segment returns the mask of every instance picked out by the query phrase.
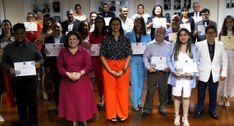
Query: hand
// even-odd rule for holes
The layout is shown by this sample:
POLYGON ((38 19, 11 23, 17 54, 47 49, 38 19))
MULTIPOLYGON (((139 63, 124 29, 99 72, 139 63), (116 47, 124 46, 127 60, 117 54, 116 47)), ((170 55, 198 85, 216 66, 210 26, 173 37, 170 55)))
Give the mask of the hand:
POLYGON ((195 30, 193 34, 194 36, 198 36, 198 30, 195 30))
POLYGON ((154 68, 150 67, 148 70, 150 74, 151 73, 158 71, 154 68))
POLYGON ((181 75, 181 73, 175 71, 174 73, 173 71, 174 76, 176 77, 180 77, 181 75))
POLYGON ((122 70, 117 73, 118 77, 122 76, 124 73, 122 70))
POLYGON ((69 77, 72 81, 74 76, 72 73, 68 72, 66 72, 66 74, 68 77, 68 79, 69 77))
POLYGON ((10 74, 15 74, 15 70, 12 68, 10 68, 9 71, 10 74))
POLYGON ((162 71, 169 72, 169 68, 166 68, 162 71))
POLYGON ((199 76, 197 76, 196 78, 196 82, 198 85, 199 81, 199 76))
POLYGON ((36 68, 40 68, 40 63, 38 62, 36 62, 35 65, 36 68))
POLYGON ((118 73, 113 70, 110 70, 109 73, 115 77, 118 77, 118 73))
POLYGON ((81 76, 81 73, 79 72, 75 74, 72 80, 75 81, 79 80, 81 76))
POLYGON ((46 55, 49 51, 48 52, 47 48, 44 48, 44 52, 46 55))
POLYGON ((184 73, 183 76, 188 77, 192 77, 192 73, 184 73))
POLYGON ((220 79, 222 81, 223 81, 227 78, 222 76, 221 76, 220 79))

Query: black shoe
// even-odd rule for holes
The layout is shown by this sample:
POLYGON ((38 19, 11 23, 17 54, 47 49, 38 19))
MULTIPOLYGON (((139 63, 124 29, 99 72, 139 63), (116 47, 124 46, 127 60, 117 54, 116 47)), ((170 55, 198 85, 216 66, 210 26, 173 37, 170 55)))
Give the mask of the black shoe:
POLYGON ((196 112, 195 114, 194 112, 193 118, 198 118, 204 113, 200 112, 196 112))
POLYGON ((167 112, 165 110, 161 109, 159 109, 159 113, 164 116, 168 115, 167 114, 167 112))
POLYGON ((214 119, 218 120, 219 118, 216 113, 217 112, 209 112, 210 116, 214 119))
POLYGON ((151 114, 144 112, 142 114, 143 119, 144 118, 145 118, 151 114))

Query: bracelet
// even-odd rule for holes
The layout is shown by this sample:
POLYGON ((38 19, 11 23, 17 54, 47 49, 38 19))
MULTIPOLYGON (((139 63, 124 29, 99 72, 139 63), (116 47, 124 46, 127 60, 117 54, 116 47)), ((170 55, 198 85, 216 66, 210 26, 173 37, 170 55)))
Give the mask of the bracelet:
POLYGON ((122 70, 124 74, 126 71, 126 69, 124 68, 122 70))

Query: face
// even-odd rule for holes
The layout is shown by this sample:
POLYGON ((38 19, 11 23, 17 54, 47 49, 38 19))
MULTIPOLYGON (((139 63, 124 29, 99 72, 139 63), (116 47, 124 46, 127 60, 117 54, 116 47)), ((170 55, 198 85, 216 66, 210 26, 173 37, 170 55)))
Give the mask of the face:
POLYGON ((97 14, 93 13, 90 15, 90 22, 94 21, 92 22, 94 22, 97 16, 97 14))
POLYGON ((214 29, 211 28, 207 30, 209 31, 206 32, 206 36, 207 40, 214 40, 216 36, 216 33, 214 29))
POLYGON ((172 18, 171 22, 172 28, 177 30, 178 29, 180 28, 181 21, 180 17, 176 16, 172 18))
POLYGON ((79 39, 74 35, 70 35, 68 39, 68 44, 70 48, 74 48, 79 46, 78 45, 80 41, 81 40, 77 40, 79 39))
POLYGON ((122 8, 120 12, 120 15, 123 17, 127 17, 128 15, 128 9, 126 8, 122 8))
POLYGON ((190 37, 189 34, 188 35, 185 31, 181 31, 179 35, 179 39, 182 44, 188 43, 190 37))
POLYGON ((95 23, 95 25, 98 29, 102 29, 102 28, 104 25, 104 23, 102 19, 100 18, 98 18, 95 23))
POLYGON ((165 33, 165 29, 162 27, 160 27, 156 29, 155 34, 155 38, 157 42, 163 42, 165 33))
POLYGON ((26 33, 24 29, 19 29, 15 31, 14 34, 15 40, 19 42, 24 42, 26 33))
POLYGON ((47 26, 51 26, 52 24, 52 20, 49 19, 51 18, 45 18, 45 25, 47 26))
POLYGON ((62 27, 60 23, 54 23, 52 27, 53 34, 59 36, 60 35, 62 31, 62 27))
POLYGON ((81 13, 81 9, 80 6, 77 6, 75 9, 76 13, 81 13))
POLYGON ((187 9, 183 9, 185 10, 182 10, 182 13, 183 17, 188 16, 188 14, 189 14, 187 9))
POLYGON ((141 22, 139 19, 134 22, 134 26, 138 32, 139 31, 140 31, 142 27, 141 22))
POLYGON ((232 31, 234 21, 233 23, 232 19, 228 18, 225 23, 226 26, 229 31, 232 31))
POLYGON ((34 14, 28 14, 27 17, 27 21, 30 22, 34 22, 35 20, 34 16, 32 15, 34 14))
POLYGON ((120 27, 120 22, 118 20, 114 20, 113 22, 112 20, 111 27, 112 31, 115 32, 119 32, 121 25, 120 27))
POLYGON ((43 19, 44 14, 42 12, 38 11, 37 14, 37 15, 39 19, 43 19))
POLYGON ((200 5, 198 4, 194 4, 193 6, 193 10, 196 12, 198 12, 200 9, 200 5))
POLYGON ((103 5, 103 10, 104 12, 108 12, 109 10, 109 6, 107 5, 103 5))
POLYGON ((207 12, 203 13, 202 14, 202 18, 204 21, 208 21, 209 19, 209 13, 207 12))
POLYGON ((139 14, 143 14, 144 12, 144 8, 141 6, 140 5, 137 9, 137 11, 139 14))
POLYGON ((10 23, 8 22, 3 22, 2 27, 4 31, 10 31, 11 27, 10 23))
POLYGON ((73 21, 74 19, 73 14, 74 16, 74 12, 72 11, 68 11, 67 13, 67 17, 69 21, 73 21))
POLYGON ((89 32, 89 26, 87 22, 85 22, 82 28, 83 31, 85 32, 89 32))
POLYGON ((160 16, 162 12, 161 8, 158 6, 157 6, 154 11, 154 13, 158 16, 160 16))

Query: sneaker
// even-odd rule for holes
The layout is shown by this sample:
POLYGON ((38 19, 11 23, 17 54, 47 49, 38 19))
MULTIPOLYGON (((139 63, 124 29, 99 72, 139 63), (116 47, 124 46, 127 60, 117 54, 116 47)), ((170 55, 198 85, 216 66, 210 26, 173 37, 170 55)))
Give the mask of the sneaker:
POLYGON ((0 121, 1 123, 5 122, 5 118, 4 120, 3 116, 0 115, 0 121))
POLYGON ((229 107, 230 106, 230 102, 228 101, 226 102, 225 103, 225 107, 229 107))
POLYGON ((189 126, 188 117, 187 116, 183 116, 182 118, 183 126, 189 126))
POLYGON ((136 107, 131 108, 135 111, 139 111, 140 109, 137 107, 136 107))
POLYGON ((46 101, 50 100, 49 99, 48 94, 45 92, 43 92, 43 99, 46 101))
POLYGON ((175 115, 174 123, 176 126, 180 125, 180 115, 175 115))

